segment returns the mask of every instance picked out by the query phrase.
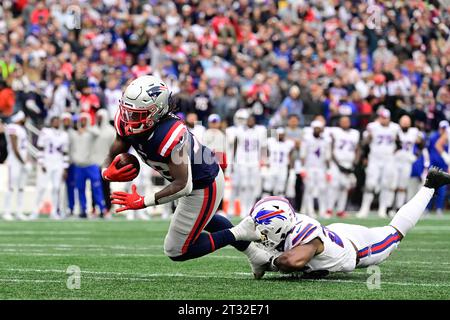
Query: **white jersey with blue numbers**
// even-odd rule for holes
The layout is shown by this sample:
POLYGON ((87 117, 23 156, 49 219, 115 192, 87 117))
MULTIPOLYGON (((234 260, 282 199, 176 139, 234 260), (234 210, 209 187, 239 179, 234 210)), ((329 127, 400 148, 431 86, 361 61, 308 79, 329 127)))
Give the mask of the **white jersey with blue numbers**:
POLYGON ((248 166, 253 166, 258 165, 262 157, 262 150, 267 144, 267 134, 265 128, 261 128, 260 126, 255 126, 251 128, 246 126, 244 127, 240 127, 235 131, 235 135, 237 143, 235 158, 235 163, 239 165, 248 166))
POLYGON ((50 128, 43 128, 40 134, 37 142, 37 146, 43 150, 39 155, 39 162, 45 165, 46 168, 51 167, 64 167, 64 155, 68 153, 69 145, 69 138, 67 132, 58 129, 50 128))
POLYGON ((290 158, 289 157, 291 152, 295 145, 293 141, 291 140, 280 141, 273 137, 268 139, 269 163, 271 168, 288 168, 290 158))
POLYGON ((366 134, 370 134, 371 138, 370 148, 370 152, 369 157, 374 158, 380 159, 392 157, 396 149, 396 141, 401 127, 397 124, 392 122, 387 126, 383 126, 377 121, 368 124, 366 134))
POLYGON ((349 272, 355 269, 356 263, 356 250, 350 241, 346 238, 332 230, 332 227, 329 228, 321 225, 319 221, 302 214, 298 214, 296 223, 287 236, 285 240, 284 250, 285 252, 298 246, 306 244, 317 238, 322 242, 324 248, 323 252, 313 257, 306 265, 304 271, 307 272, 322 270, 326 270, 330 272, 349 272))
POLYGON ((307 135, 303 137, 301 142, 300 153, 300 158, 305 160, 305 168, 317 168, 326 169, 327 165, 325 164, 331 159, 331 139, 323 135, 316 137, 312 135, 307 135))
POLYGON ((398 150, 395 155, 398 160, 402 162, 408 162, 413 163, 416 159, 415 154, 414 156, 415 145, 422 133, 417 128, 411 127, 405 132, 402 130, 399 131, 399 138, 401 146, 401 149, 398 150))
POLYGON ((353 167, 352 166, 356 156, 356 150, 359 143, 360 135, 358 131, 354 129, 345 130, 339 127, 330 128, 330 133, 333 140, 333 154, 335 158, 339 163, 341 165, 347 168, 353 167))

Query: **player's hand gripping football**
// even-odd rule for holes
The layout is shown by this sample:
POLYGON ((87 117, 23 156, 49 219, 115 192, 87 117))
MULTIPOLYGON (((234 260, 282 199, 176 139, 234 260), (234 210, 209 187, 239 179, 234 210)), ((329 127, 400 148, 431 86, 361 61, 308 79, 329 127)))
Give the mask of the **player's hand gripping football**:
POLYGON ((122 206, 116 209, 116 214, 126 210, 136 210, 145 208, 144 197, 138 194, 136 189, 137 189, 134 183, 131 188, 131 193, 132 194, 120 191, 113 192, 110 197, 112 204, 116 204, 122 206))
POLYGON ((129 164, 124 166, 120 168, 117 168, 116 165, 120 160, 120 155, 117 155, 107 169, 105 169, 102 173, 102 177, 106 180, 118 182, 125 182, 133 180, 136 176, 137 172, 137 169, 133 167, 133 164, 129 164))

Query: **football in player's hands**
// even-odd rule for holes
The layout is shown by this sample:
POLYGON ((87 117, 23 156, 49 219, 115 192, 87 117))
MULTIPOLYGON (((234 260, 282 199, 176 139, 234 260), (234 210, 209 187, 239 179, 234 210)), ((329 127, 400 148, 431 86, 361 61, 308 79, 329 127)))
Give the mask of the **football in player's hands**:
POLYGON ((134 156, 130 154, 126 153, 121 154, 117 155, 107 169, 103 169, 102 174, 103 178, 110 181, 123 182, 131 181, 137 177, 139 173, 140 169, 140 165, 138 159, 134 156))
POLYGON ((132 165, 132 168, 135 168, 137 172, 136 175, 136 177, 139 173, 140 169, 140 164, 138 158, 133 155, 129 153, 122 153, 118 155, 119 159, 119 160, 115 165, 117 169, 120 169, 130 164, 132 165))

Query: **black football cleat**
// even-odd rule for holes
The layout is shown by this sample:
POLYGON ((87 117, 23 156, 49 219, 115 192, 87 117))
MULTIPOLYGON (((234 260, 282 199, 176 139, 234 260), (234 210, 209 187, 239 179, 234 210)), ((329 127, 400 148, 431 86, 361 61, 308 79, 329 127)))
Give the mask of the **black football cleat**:
POLYGON ((432 167, 429 171, 426 177, 426 180, 424 185, 425 187, 437 189, 445 185, 450 184, 450 174, 447 173, 441 169, 440 169, 436 167, 432 167))

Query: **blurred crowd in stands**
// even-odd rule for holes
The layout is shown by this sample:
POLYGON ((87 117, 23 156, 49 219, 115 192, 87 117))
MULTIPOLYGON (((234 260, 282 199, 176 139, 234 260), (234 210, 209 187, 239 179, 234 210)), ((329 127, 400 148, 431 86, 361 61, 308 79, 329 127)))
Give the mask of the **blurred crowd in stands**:
POLYGON ((162 77, 170 87, 182 112, 194 111, 205 124, 210 113, 217 113, 229 123, 238 108, 250 108, 258 123, 274 127, 285 125, 290 114, 297 114, 301 125, 308 124, 315 115, 323 114, 330 125, 339 114, 351 115, 355 128, 363 128, 379 105, 383 104, 391 111, 394 121, 406 113, 412 114, 415 125, 426 130, 435 130, 441 120, 450 119, 450 7, 443 1, 412 1, 290 0, 285 1, 257 0, 186 1, 126 0, 3 0, 0 7, 0 116, 5 121, 15 111, 24 110, 40 128, 52 116, 68 112, 77 115, 81 112, 89 112, 94 123, 97 109, 105 108, 113 120, 123 87, 129 80, 143 74, 153 74, 162 77))

